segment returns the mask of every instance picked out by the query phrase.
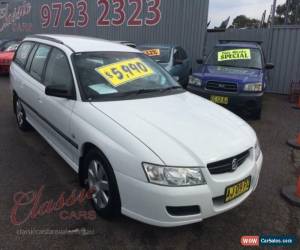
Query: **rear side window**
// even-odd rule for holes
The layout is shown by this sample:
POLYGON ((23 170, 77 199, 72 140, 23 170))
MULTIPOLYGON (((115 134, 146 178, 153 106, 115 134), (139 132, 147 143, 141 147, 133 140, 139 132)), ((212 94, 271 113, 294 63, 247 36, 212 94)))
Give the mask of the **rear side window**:
POLYGON ((51 48, 48 46, 44 45, 40 45, 37 50, 32 61, 30 72, 31 76, 35 78, 37 80, 41 82, 44 68, 47 58, 51 48))
POLYGON ((54 48, 51 53, 47 66, 46 72, 45 75, 45 80, 44 82, 45 86, 56 86, 67 87, 68 89, 72 89, 73 87, 73 77, 70 68, 69 63, 67 58, 63 52, 55 48, 54 48))
POLYGON ((36 51, 39 45, 37 44, 36 44, 33 49, 32 49, 27 61, 27 63, 25 69, 28 73, 29 72, 32 61, 36 51))
POLYGON ((188 57, 184 49, 180 47, 177 47, 174 55, 175 60, 186 60, 188 57))
POLYGON ((15 62, 22 67, 25 67, 27 60, 28 57, 30 52, 34 45, 34 43, 30 42, 25 42, 23 43, 22 43, 17 51, 15 59, 15 62))

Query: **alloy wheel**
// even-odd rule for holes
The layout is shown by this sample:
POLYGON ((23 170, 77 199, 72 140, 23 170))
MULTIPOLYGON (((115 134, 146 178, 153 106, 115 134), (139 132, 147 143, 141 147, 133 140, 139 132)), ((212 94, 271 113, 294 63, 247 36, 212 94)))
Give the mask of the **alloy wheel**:
POLYGON ((102 164, 97 160, 92 160, 90 164, 89 163, 88 176, 88 181, 89 189, 93 191, 93 200, 96 205, 100 208, 102 209, 106 207, 107 207, 110 198, 110 194, 108 178, 107 174, 102 164))
POLYGON ((16 114, 18 125, 21 127, 23 125, 24 121, 24 113, 22 105, 20 101, 21 100, 17 100, 16 105, 16 114))

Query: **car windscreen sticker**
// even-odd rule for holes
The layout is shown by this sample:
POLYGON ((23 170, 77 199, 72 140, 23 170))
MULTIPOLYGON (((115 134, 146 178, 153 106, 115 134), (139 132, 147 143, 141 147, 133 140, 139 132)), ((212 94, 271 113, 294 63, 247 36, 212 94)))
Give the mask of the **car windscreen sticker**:
POLYGON ((218 61, 222 61, 237 60, 250 60, 251 58, 251 53, 250 49, 232 49, 234 50, 230 50, 222 51, 218 52, 218 61))
POLYGON ((132 58, 134 59, 125 60, 121 61, 101 67, 95 69, 98 73, 106 79, 112 86, 117 87, 122 85, 136 80, 141 78, 145 78, 154 74, 154 71, 144 62, 141 59, 137 58, 132 58))
POLYGON ((143 51, 144 54, 151 57, 160 56, 161 55, 160 50, 161 49, 151 49, 143 51))
POLYGON ((89 88, 100 94, 113 94, 118 92, 117 90, 112 87, 109 86, 105 84, 93 84, 95 85, 90 85, 89 88))

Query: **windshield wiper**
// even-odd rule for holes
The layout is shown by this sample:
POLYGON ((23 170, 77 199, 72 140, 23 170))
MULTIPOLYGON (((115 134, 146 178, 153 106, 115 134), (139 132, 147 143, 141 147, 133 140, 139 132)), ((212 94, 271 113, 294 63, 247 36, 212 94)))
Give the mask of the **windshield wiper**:
POLYGON ((159 90, 162 92, 171 91, 169 90, 183 89, 181 86, 174 86, 166 88, 159 90))
POLYGON ((142 89, 138 90, 125 93, 123 94, 126 95, 138 95, 150 93, 160 92, 160 93, 169 91, 177 89, 183 89, 182 87, 178 86, 173 86, 171 87, 166 88, 152 89, 142 89))
POLYGON ((140 90, 132 91, 124 93, 126 95, 137 95, 151 93, 155 92, 159 92, 161 89, 138 89, 140 90))

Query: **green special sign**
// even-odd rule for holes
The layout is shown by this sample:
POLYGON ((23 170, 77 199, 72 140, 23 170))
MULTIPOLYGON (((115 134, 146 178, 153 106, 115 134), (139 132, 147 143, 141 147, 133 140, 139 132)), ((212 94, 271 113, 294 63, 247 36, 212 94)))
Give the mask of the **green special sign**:
POLYGON ((232 49, 234 50, 230 50, 222 51, 218 52, 218 61, 222 61, 237 60, 250 60, 251 58, 251 53, 250 49, 232 49))

